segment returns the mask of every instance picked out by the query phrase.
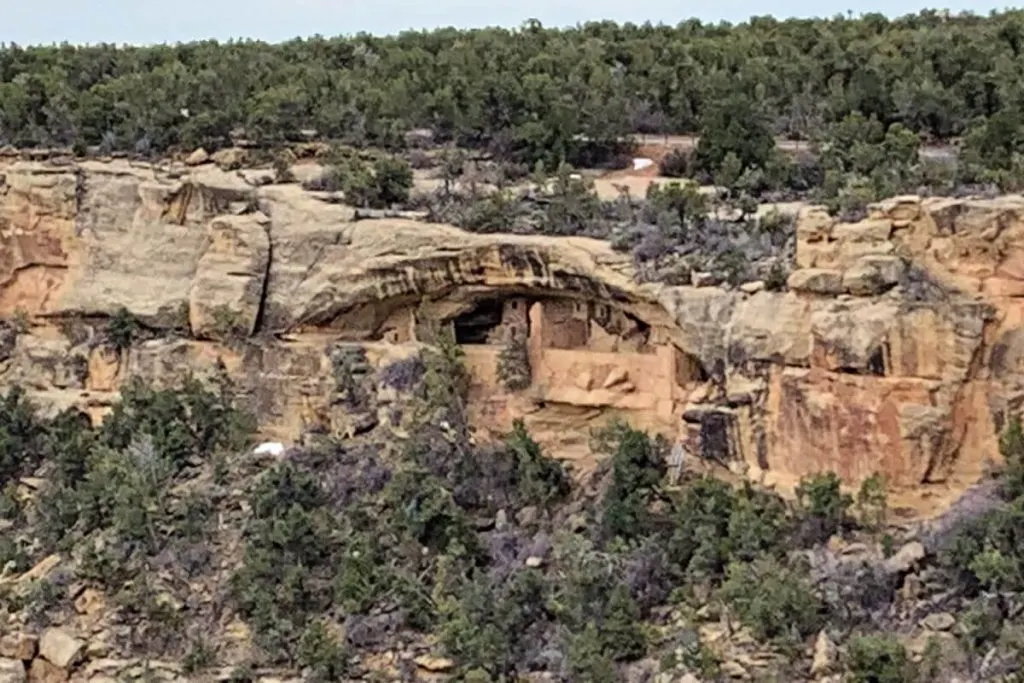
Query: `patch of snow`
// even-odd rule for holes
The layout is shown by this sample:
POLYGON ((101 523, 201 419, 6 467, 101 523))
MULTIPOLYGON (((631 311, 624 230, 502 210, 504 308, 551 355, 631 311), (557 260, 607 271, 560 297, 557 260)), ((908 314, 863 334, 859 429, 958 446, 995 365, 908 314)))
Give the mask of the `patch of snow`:
POLYGON ((284 453, 285 449, 284 445, 279 442, 264 442, 255 448, 253 452, 254 455, 270 455, 274 457, 279 457, 284 453))

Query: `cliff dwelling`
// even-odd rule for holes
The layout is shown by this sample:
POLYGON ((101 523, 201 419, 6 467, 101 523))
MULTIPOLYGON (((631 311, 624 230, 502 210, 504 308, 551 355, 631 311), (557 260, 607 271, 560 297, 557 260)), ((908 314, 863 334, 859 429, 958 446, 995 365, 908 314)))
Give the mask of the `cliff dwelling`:
POLYGON ((504 297, 486 296, 460 305, 458 312, 409 307, 391 316, 378 338, 386 342, 427 341, 424 327, 436 319, 449 326, 454 339, 463 349, 473 382, 470 411, 475 427, 495 437, 509 429, 513 419, 523 418, 541 443, 571 457, 589 455, 588 441, 590 430, 617 416, 674 440, 694 434, 696 449, 706 428, 693 431, 682 418, 690 395, 710 379, 700 360, 673 345, 666 331, 645 322, 628 311, 608 303, 586 299, 510 295, 504 297), (497 370, 502 351, 515 340, 526 344, 530 369, 530 387, 516 393, 502 386, 497 370))

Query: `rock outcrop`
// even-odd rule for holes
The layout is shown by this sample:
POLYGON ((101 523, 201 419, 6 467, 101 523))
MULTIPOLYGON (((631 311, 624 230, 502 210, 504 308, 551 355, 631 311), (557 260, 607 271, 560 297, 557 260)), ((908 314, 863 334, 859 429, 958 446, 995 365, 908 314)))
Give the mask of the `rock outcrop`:
POLYGON ((340 345, 359 345, 377 366, 408 356, 441 325, 449 325, 465 348, 474 379, 473 418, 482 432, 500 432, 521 416, 541 442, 563 457, 586 457, 589 428, 616 414, 680 441, 682 452, 715 459, 767 481, 790 484, 804 474, 831 469, 853 485, 879 470, 895 485, 912 486, 933 482, 971 483, 997 454, 997 433, 1024 396, 1024 198, 973 200, 898 198, 875 207, 867 221, 845 225, 813 206, 802 211, 797 226, 797 262, 786 291, 637 284, 630 259, 603 242, 581 238, 470 234, 453 227, 401 219, 355 220, 354 211, 290 184, 266 185, 209 164, 168 169, 122 162, 63 165, 17 162, 0 170, 0 313, 7 321, 0 338, 1 382, 23 384, 47 407, 82 406, 98 419, 123 383, 133 375, 166 383, 189 369, 200 374, 226 367, 272 437, 295 441, 306 431, 332 429, 336 383, 332 358, 340 345), (504 390, 496 369, 499 351, 518 337, 527 344, 532 383, 525 391, 504 390), (117 350, 104 333, 107 320, 125 308, 147 332, 129 349, 117 350))

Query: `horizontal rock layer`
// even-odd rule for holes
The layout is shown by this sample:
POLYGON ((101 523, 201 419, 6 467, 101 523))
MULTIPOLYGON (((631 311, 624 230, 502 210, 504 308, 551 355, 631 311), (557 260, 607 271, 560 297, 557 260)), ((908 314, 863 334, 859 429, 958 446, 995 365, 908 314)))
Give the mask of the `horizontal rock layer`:
POLYGON ((853 485, 879 470, 897 484, 973 480, 997 453, 997 435, 1008 411, 1020 407, 1024 356, 1024 198, 981 200, 898 198, 876 206, 867 220, 847 225, 812 207, 802 210, 797 227, 797 263, 786 292, 636 284, 630 258, 590 239, 470 234, 449 226, 396 219, 356 220, 353 210, 292 185, 264 184, 258 171, 228 173, 208 165, 179 170, 117 162, 57 166, 19 162, 0 169, 0 314, 10 321, 0 338, 3 382, 24 384, 47 406, 83 405, 98 417, 131 375, 170 382, 188 368, 201 373, 223 361, 270 435, 296 440, 304 431, 334 426, 332 353, 341 345, 364 345, 371 363, 380 365, 413 353, 427 323, 452 322, 463 335, 474 380, 473 418, 484 433, 498 433, 520 416, 557 456, 587 455, 587 429, 616 414, 676 439, 690 452, 741 466, 752 474, 786 484, 813 471, 836 470, 853 485), (502 389, 496 375, 497 352, 519 330, 529 337, 532 387, 516 394, 502 389), (155 336, 122 353, 114 350, 101 333, 107 319, 124 307, 155 336))

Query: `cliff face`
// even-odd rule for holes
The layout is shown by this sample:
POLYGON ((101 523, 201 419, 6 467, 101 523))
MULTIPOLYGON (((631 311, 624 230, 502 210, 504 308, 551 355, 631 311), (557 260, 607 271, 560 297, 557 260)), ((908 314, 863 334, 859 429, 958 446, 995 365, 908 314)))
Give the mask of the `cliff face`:
MULTIPOLYGON (((472 415, 481 434, 501 432, 520 416, 555 456, 587 458, 587 429, 617 414, 667 435, 689 452, 716 459, 764 480, 790 484, 803 474, 832 469, 854 484, 878 470, 905 487, 932 482, 970 483, 997 452, 997 435, 1007 411, 1020 406, 1024 352, 1024 200, 896 199, 877 207, 865 222, 840 224, 815 208, 803 210, 797 226, 797 266, 786 292, 635 284, 630 258, 593 239, 470 234, 448 226, 389 219, 356 221, 352 210, 292 185, 269 185, 268 171, 223 172, 213 167, 169 170, 118 162, 58 166, 19 162, 0 169, 0 314, 8 321, 0 337, 1 381, 28 387, 44 406, 80 405, 98 418, 122 384, 133 375, 164 383, 190 369, 201 376, 222 362, 258 413, 267 435, 294 441, 309 431, 357 432, 361 425, 338 406, 337 360, 354 350, 369 363, 384 365, 412 354, 436 324, 450 325, 465 349, 474 380, 472 415), (516 338, 526 342, 530 387, 508 392, 496 376, 499 350, 516 338), (118 352, 104 333, 108 319, 123 307, 145 324, 148 338, 118 352)), ((367 408, 366 421, 387 411, 387 390, 382 386, 367 408)))

